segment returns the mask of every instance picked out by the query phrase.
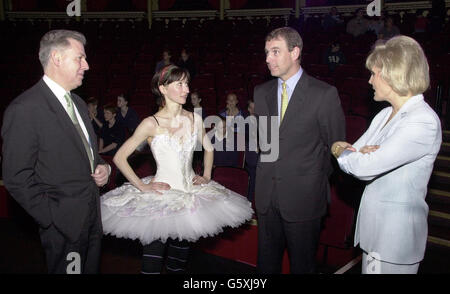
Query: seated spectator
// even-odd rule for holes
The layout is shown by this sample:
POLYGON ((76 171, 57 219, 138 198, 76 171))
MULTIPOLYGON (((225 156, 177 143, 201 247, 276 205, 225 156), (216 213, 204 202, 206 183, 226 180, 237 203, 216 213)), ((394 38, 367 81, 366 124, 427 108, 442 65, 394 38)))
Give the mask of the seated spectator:
POLYGON ((100 131, 102 127, 105 122, 104 118, 103 111, 98 112, 97 110, 98 106, 98 101, 95 97, 91 97, 86 101, 89 115, 94 130, 98 138, 100 131))
POLYGON ((116 120, 123 125, 128 133, 128 136, 131 136, 134 132, 134 131, 140 123, 140 119, 136 111, 128 106, 129 101, 128 97, 123 94, 122 94, 118 96, 117 101, 117 106, 119 109, 118 116, 117 114, 116 120))
POLYGON ((227 127, 225 118, 221 117, 221 121, 215 126, 211 142, 214 148, 214 159, 213 166, 230 166, 239 167, 239 154, 238 149, 237 134, 227 127))
POLYGON ((446 5, 446 1, 444 0, 432 0, 431 3, 432 5, 430 15, 430 19, 429 32, 432 33, 437 33, 441 32, 441 30, 445 28, 445 24, 447 22, 445 21, 447 13, 446 5))
POLYGON ((156 64, 155 71, 156 72, 160 71, 163 68, 168 65, 172 64, 171 59, 171 53, 169 49, 165 49, 162 54, 162 58, 164 58, 161 60, 156 64))
POLYGON ((414 32, 417 33, 422 33, 427 31, 428 21, 428 20, 426 17, 425 11, 423 14, 419 14, 416 19, 414 26, 414 32))
POLYGON ((364 14, 365 10, 363 9, 358 9, 356 12, 356 16, 347 23, 347 27, 346 30, 347 32, 355 37, 357 37, 366 33, 369 27, 369 22, 365 17, 364 19, 364 14))
POLYGON ((205 119, 207 115, 205 110, 204 109, 200 104, 202 99, 199 96, 198 92, 195 91, 190 94, 190 99, 193 109, 192 107, 192 111, 200 115, 201 115, 203 120, 205 119))
POLYGON ((387 40, 395 36, 400 34, 400 31, 398 27, 393 24, 393 20, 392 17, 388 17, 385 19, 385 23, 384 26, 380 31, 378 37, 378 39, 387 40))
POLYGON ((181 52, 181 55, 179 60, 177 64, 178 66, 186 69, 189 71, 191 80, 196 74, 196 66, 195 61, 191 58, 190 53, 187 48, 183 48, 181 52))
MULTIPOLYGON (((202 116, 202 120, 203 120, 207 117, 207 113, 201 105, 201 99, 199 96, 198 92, 195 91, 190 93, 190 100, 192 107, 188 107, 190 111, 197 113, 197 114, 202 116)), ((204 153, 201 145, 198 141, 197 143, 198 145, 195 150, 202 150, 200 151, 195 151, 193 157, 193 163, 194 169, 197 168, 201 167, 203 164, 203 159, 204 153)))
POLYGON ((335 68, 341 64, 345 64, 346 63, 346 59, 344 53, 341 51, 339 41, 335 41, 330 44, 330 46, 324 54, 323 60, 326 65, 327 63, 330 73, 334 72, 335 68))
POLYGON ((374 19, 369 21, 369 23, 368 30, 372 31, 378 36, 380 32, 383 28, 385 19, 384 20, 384 15, 382 12, 380 16, 378 16, 374 17, 374 19))
POLYGON ((117 150, 118 150, 125 140, 125 130, 122 124, 116 120, 117 109, 114 105, 110 104, 105 106, 104 107, 104 112, 105 122, 102 127, 100 131, 99 150, 99 154, 114 156, 117 150))
POLYGON ((332 31, 342 25, 344 21, 341 19, 339 15, 336 7, 332 7, 329 13, 325 15, 323 20, 322 22, 322 26, 325 31, 332 31))
MULTIPOLYGON (((226 109, 223 109, 219 114, 221 117, 226 119, 228 117, 234 118, 236 120, 243 118, 244 118, 244 114, 241 109, 237 106, 238 102, 237 96, 233 93, 229 93, 227 96, 226 103, 226 109)), ((227 120, 227 127, 232 127, 233 120, 227 120)), ((234 130, 234 132, 238 132, 240 131, 239 126, 235 125, 234 130)))
POLYGON ((245 168, 249 175, 249 180, 248 193, 247 197, 250 202, 253 202, 254 198, 256 171, 257 162, 259 157, 257 137, 257 123, 254 111, 254 101, 249 99, 248 103, 248 107, 249 117, 247 117, 248 125, 246 125, 246 131, 245 133, 246 137, 245 144, 246 142, 245 155, 245 168))

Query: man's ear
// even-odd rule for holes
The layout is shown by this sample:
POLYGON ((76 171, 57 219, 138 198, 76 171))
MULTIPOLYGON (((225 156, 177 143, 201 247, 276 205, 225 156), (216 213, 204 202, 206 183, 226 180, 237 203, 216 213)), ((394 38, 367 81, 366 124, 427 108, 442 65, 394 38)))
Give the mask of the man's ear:
POLYGON ((301 51, 299 47, 294 47, 290 53, 294 61, 295 60, 296 60, 300 58, 301 51))
POLYGON ((52 50, 50 54, 50 62, 52 62, 55 66, 59 66, 61 64, 62 56, 61 52, 58 50, 52 50))

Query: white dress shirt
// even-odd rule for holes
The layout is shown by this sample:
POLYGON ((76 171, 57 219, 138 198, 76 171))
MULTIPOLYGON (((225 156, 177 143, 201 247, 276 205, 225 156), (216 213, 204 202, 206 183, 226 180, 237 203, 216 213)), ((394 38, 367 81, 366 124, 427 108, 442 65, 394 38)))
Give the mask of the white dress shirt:
POLYGON ((410 98, 387 124, 386 123, 392 112, 392 107, 385 108, 374 118, 369 128, 352 146, 357 150, 366 145, 380 145, 379 150, 366 154, 345 150, 337 160, 342 170, 364 181, 368 181, 362 197, 358 215, 355 236, 355 247, 359 242, 361 248, 368 253, 376 252, 382 261, 403 264, 411 264, 419 262, 423 259, 427 238, 428 229, 427 225, 428 207, 425 201, 428 182, 433 169, 435 159, 440 149, 442 138, 440 119, 424 100, 423 95, 417 95, 410 98))

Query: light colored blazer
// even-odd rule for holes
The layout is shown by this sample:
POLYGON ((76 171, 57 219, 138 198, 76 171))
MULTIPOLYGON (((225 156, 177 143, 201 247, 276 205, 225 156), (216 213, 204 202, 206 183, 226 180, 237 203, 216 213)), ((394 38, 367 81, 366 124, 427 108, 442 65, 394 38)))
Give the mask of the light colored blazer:
POLYGON ((441 146, 442 136, 440 121, 437 115, 424 100, 422 94, 411 97, 404 105, 388 124, 385 124, 392 112, 392 107, 385 108, 374 118, 369 128, 353 146, 358 150, 365 145, 380 145, 380 149, 368 154, 358 152, 344 151, 338 159, 338 163, 343 171, 362 180, 368 181, 362 197, 358 215, 355 236, 355 247, 359 242, 361 249, 369 253, 375 252, 382 261, 403 264, 413 264, 421 261, 424 255, 428 231, 427 224, 428 206, 425 201, 427 186, 433 168, 433 164, 441 146))

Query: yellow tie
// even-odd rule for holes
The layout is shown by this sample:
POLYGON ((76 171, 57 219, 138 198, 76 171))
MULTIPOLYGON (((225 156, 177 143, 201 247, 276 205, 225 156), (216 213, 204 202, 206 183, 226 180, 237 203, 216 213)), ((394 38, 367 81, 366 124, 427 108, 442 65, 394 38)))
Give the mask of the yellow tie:
POLYGON ((281 115, 280 124, 283 119, 288 105, 288 96, 286 86, 286 82, 283 82, 282 84, 282 88, 281 105, 281 115))

